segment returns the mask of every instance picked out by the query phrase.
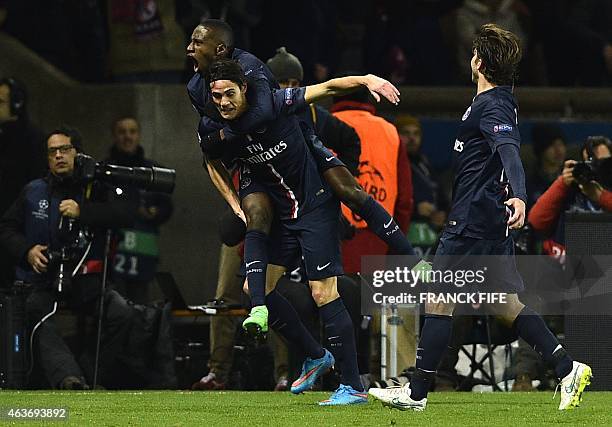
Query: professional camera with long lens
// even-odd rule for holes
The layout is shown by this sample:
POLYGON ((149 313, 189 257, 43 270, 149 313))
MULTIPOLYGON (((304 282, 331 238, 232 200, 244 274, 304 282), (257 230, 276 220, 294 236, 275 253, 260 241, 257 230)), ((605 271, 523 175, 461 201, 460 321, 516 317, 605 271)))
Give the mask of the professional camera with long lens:
POLYGON ((90 156, 80 153, 75 160, 75 176, 83 182, 87 183, 95 181, 98 181, 119 186, 123 185, 136 187, 140 189, 155 192, 172 193, 175 185, 176 171, 173 169, 169 169, 157 167, 128 167, 98 162, 90 156))
MULTIPOLYGON (((174 189, 176 170, 157 167, 127 167, 98 162, 88 155, 78 154, 75 160, 74 178, 84 187, 91 183, 99 182, 116 186, 133 187, 143 190, 161 193, 172 193, 174 189)), ((51 248, 47 253, 49 260, 49 272, 54 278, 53 283, 59 292, 67 291, 71 283, 71 278, 78 270, 90 249, 93 235, 90 230, 79 225, 78 220, 63 217, 59 224, 58 235, 59 248, 51 248)))
POLYGON ((585 184, 595 180, 607 189, 612 189, 612 158, 605 158, 603 159, 595 159, 581 162, 577 162, 572 171, 572 175, 579 184, 585 184))

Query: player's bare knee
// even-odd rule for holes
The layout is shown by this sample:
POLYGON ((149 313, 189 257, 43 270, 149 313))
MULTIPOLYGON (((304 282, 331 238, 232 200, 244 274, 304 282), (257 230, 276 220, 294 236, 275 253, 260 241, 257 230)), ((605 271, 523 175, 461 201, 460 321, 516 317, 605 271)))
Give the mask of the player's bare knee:
POLYGON ((505 303, 497 303, 492 306, 493 311, 494 311, 501 322, 510 327, 514 321, 523 309, 525 306, 518 298, 517 294, 508 294, 505 303))
POLYGON ((313 298, 318 308, 338 298, 338 293, 336 292, 334 293, 329 291, 318 289, 317 290, 313 289, 311 292, 313 298))
POLYGON ((270 230, 271 226, 272 218, 272 211, 270 211, 264 206, 250 205, 244 212, 247 219, 247 231, 257 230, 268 234, 270 230))
POLYGON ((317 306, 320 307, 328 303, 333 301, 339 297, 337 289, 337 282, 334 280, 329 280, 334 278, 330 278, 328 279, 324 279, 320 281, 310 281, 309 284, 311 288, 311 294, 317 306))
POLYGON ((245 197, 242 201, 241 206, 246 217, 247 221, 247 230, 249 231, 254 230, 261 231, 267 234, 269 233, 273 216, 273 208, 267 195, 260 193, 253 193, 245 197))

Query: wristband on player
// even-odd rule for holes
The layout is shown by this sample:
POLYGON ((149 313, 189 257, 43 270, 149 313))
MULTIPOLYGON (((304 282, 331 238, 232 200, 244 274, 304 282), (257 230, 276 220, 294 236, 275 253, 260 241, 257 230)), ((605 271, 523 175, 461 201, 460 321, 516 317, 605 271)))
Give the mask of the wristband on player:
POLYGON ((220 131, 215 131, 208 134, 201 138, 200 143, 200 147, 203 153, 206 154, 212 158, 218 158, 222 156, 223 152, 223 142, 221 138, 220 131))

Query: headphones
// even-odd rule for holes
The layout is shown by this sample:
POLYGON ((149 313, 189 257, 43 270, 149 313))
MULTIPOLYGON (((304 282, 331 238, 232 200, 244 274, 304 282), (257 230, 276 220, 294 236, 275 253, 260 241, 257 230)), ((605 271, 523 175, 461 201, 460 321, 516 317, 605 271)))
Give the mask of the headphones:
POLYGON ((26 103, 26 90, 24 85, 19 81, 11 77, 10 77, 0 79, 0 86, 5 85, 9 87, 10 93, 10 106, 11 114, 20 118, 25 109, 26 103))

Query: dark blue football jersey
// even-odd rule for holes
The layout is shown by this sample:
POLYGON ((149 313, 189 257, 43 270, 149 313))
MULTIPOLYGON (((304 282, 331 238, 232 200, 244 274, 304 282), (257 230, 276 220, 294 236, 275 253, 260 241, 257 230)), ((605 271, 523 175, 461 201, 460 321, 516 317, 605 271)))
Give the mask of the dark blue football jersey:
POLYGON ((276 212, 281 219, 294 219, 320 205, 332 196, 327 184, 321 177, 314 159, 306 144, 305 137, 295 112, 307 105, 304 99, 305 88, 289 88, 272 92, 272 114, 275 118, 257 131, 248 134, 239 140, 227 142, 228 152, 242 163, 241 174, 241 186, 246 186, 255 181, 266 188, 275 205, 276 212))
MULTIPOLYGON (((275 89, 279 88, 278 84, 274 76, 267 66, 255 56, 248 52, 234 47, 231 57, 231 59, 236 60, 241 66, 247 78, 252 81, 260 79, 266 82, 270 89, 275 89)), ((193 106, 200 116, 205 116, 205 106, 210 100, 210 93, 208 85, 203 76, 199 73, 195 73, 187 84, 187 91, 193 106)))
POLYGON ((504 144, 520 145, 520 136, 518 126, 518 107, 510 86, 498 86, 477 95, 463 116, 453 148, 454 185, 452 206, 449 215, 446 231, 479 239, 496 239, 504 237, 507 231, 507 212, 504 203, 509 197, 510 190, 504 172, 501 159, 497 149, 504 144))

